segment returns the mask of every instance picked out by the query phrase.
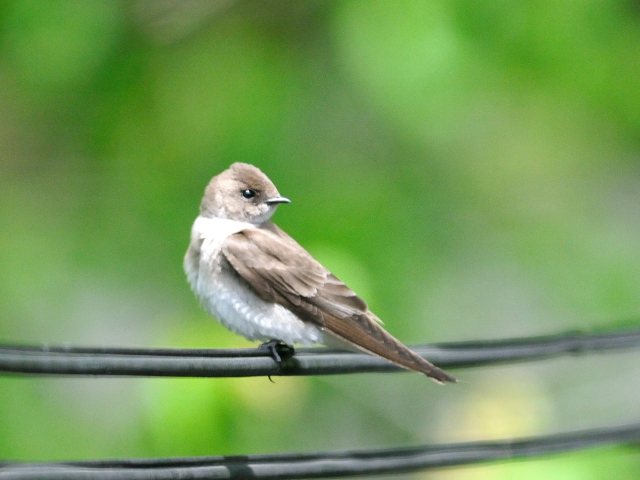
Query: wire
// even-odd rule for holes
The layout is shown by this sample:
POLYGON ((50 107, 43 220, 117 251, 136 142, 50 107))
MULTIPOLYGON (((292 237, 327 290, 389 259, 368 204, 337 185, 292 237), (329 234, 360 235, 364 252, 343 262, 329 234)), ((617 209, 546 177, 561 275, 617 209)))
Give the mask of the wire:
POLYGON ((530 457, 609 445, 633 445, 637 447, 640 442, 640 423, 623 426, 615 426, 515 440, 489 441, 389 449, 364 450, 347 452, 306 453, 154 459, 131 459, 96 461, 44 463, 0 463, 0 480, 75 480, 173 479, 180 478, 207 479, 270 479, 323 478, 411 472, 415 471, 530 457))
MULTIPOLYGON (((403 371, 399 367, 379 358, 363 354, 319 348, 297 349, 295 355, 279 364, 263 349, 156 349, 96 348, 61 346, 8 346, 0 346, 0 372, 65 375, 167 376, 172 377, 233 377, 295 375, 319 375, 403 371)), ((640 348, 640 329, 619 329, 594 333, 572 332, 546 336, 443 344, 411 347, 419 354, 442 368, 462 368, 546 359, 555 357, 636 348, 640 348)))

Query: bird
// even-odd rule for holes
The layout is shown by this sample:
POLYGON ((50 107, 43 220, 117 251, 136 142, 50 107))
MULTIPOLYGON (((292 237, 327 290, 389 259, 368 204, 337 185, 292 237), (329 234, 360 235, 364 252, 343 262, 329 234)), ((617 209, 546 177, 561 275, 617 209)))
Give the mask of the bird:
POLYGON ((380 320, 369 308, 367 303, 319 262, 290 236, 269 219, 280 204, 290 203, 289 199, 281 196, 274 184, 260 169, 250 164, 237 162, 211 179, 205 190, 198 215, 192 227, 190 243, 184 258, 184 269, 190 286, 206 311, 229 329, 251 341, 261 341, 269 348, 277 361, 282 360, 273 345, 290 346, 292 353, 294 344, 306 345, 321 344, 361 351, 384 359, 398 366, 424 374, 438 383, 456 382, 455 378, 418 355, 386 331, 380 320))

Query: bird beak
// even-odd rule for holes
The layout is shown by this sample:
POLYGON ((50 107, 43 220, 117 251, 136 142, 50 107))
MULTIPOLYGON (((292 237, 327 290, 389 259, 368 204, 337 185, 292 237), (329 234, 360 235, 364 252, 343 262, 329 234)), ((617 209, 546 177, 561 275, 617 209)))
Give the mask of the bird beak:
POLYGON ((266 204, 270 205, 284 203, 292 203, 290 202, 292 201, 287 198, 281 196, 275 197, 274 197, 265 201, 266 204))

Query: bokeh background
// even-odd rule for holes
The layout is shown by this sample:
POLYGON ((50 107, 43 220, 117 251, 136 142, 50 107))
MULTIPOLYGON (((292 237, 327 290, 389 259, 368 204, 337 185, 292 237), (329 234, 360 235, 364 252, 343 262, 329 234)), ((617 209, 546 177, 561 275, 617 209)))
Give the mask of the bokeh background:
MULTIPOLYGON (((201 310, 182 273, 182 259, 205 183, 235 160, 258 165, 294 203, 281 207, 274 220, 362 295, 394 335, 408 343, 488 339, 640 324, 640 3, 631 0, 531 1, 381 1, 7 0, 0 2, 0 340, 7 343, 169 347, 236 347, 252 345, 222 328, 201 310)), ((415 374, 372 374, 322 378, 232 379, 77 379, 0 377, 0 459, 33 460, 235 454, 376 447, 522 436, 636 420, 640 415, 640 354, 626 353, 459 371, 460 385, 440 387, 415 374)), ((566 479, 637 478, 640 454, 630 449, 603 449, 545 459, 406 476, 427 479, 566 479)))

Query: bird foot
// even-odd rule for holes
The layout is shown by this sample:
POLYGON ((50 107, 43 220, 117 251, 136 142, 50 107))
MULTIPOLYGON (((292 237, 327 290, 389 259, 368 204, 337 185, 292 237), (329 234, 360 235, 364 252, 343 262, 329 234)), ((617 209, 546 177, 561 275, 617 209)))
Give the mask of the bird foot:
POLYGON ((276 340, 271 340, 271 341, 261 344, 258 348, 262 350, 266 350, 275 361, 280 364, 285 360, 287 360, 293 356, 295 352, 294 347, 283 342, 276 340))

